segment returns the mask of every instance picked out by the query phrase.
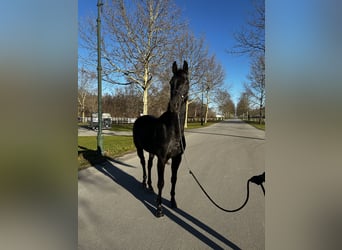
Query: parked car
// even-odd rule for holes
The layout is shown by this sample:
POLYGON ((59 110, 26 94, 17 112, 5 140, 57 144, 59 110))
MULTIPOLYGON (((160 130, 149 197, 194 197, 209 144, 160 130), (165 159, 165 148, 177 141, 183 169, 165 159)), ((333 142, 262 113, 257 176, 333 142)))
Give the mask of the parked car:
MULTIPOLYGON (((102 129, 110 129, 112 125, 112 118, 110 114, 108 113, 102 113, 102 129)), ((89 125, 89 127, 90 127, 95 130, 98 129, 98 113, 92 113, 91 118, 89 125)))

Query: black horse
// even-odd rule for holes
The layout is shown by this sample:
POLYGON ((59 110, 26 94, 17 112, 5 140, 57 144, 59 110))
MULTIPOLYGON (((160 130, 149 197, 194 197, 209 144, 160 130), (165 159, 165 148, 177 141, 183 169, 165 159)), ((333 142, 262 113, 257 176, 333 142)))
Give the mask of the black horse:
POLYGON ((158 186, 157 209, 156 216, 159 217, 163 216, 162 205, 162 191, 164 184, 164 171, 166 162, 171 158, 172 160, 171 167, 172 171, 171 182, 171 208, 177 208, 175 197, 175 187, 177 179, 177 172, 182 159, 183 150, 185 149, 184 127, 186 103, 188 96, 189 87, 188 64, 184 60, 183 69, 178 69, 175 61, 172 67, 173 76, 170 82, 170 99, 167 111, 162 114, 159 118, 149 115, 139 117, 135 122, 133 128, 133 138, 143 170, 143 186, 146 187, 146 177, 145 160, 143 150, 149 151, 148 170, 148 188, 153 191, 151 179, 151 171, 154 154, 158 159, 158 186))

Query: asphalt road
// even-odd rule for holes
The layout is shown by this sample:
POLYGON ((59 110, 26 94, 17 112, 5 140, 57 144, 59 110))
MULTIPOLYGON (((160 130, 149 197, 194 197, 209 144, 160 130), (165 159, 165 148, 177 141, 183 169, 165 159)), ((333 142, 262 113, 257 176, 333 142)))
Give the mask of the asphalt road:
MULTIPOLYGON (((176 189, 176 199, 179 207, 174 210, 170 208, 170 165, 166 165, 165 176, 165 185, 163 191, 163 203, 165 216, 161 218, 155 218, 155 202, 156 194, 143 190, 141 185, 142 171, 138 158, 135 153, 126 155, 116 161, 80 171, 78 177, 78 249, 84 249, 187 249, 265 249, 265 197, 260 187, 254 184, 250 185, 250 197, 246 206, 241 210, 235 213, 226 213, 213 206, 200 189, 189 172, 188 167, 190 168, 207 191, 218 204, 227 209, 233 209, 239 207, 244 201, 246 197, 246 182, 251 176, 261 174, 264 170, 265 132, 256 129, 238 120, 230 120, 207 127, 186 132, 187 147, 178 174, 178 179, 176 189)), ((152 185, 157 192, 156 158, 152 170, 152 185)))

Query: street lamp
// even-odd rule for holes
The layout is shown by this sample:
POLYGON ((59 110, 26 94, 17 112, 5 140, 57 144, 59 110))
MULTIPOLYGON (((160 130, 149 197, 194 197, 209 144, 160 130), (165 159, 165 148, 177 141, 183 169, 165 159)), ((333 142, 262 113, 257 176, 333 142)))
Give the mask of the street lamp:
POLYGON ((101 8, 103 4, 100 0, 98 0, 97 6, 98 8, 97 29, 97 43, 98 49, 97 47, 98 53, 98 64, 97 68, 98 76, 98 124, 97 143, 97 150, 102 156, 103 154, 103 150, 102 129, 102 79, 101 72, 102 74, 101 59, 101 8))
POLYGON ((204 106, 203 102, 204 88, 205 87, 202 87, 202 91, 201 106, 201 126, 203 126, 203 104, 204 106))
MULTIPOLYGON (((203 115, 204 111, 203 113, 204 105, 204 100, 203 102, 204 96, 203 98, 204 92, 204 84, 202 87, 202 97, 201 112, 201 124, 203 127, 204 113, 203 115)), ((210 88, 208 85, 205 89, 207 93, 207 97, 208 97, 208 93, 210 89, 210 88)), ((207 105, 208 107, 208 102, 207 105)))

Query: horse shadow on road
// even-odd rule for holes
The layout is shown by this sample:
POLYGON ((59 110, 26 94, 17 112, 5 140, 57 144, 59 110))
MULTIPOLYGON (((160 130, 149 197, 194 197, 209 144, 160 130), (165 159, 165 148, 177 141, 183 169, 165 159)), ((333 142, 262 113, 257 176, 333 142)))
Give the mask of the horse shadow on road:
MULTIPOLYGON (((143 189, 142 183, 132 176, 118 168, 117 163, 125 167, 135 167, 120 161, 111 159, 111 158, 102 157, 100 164, 97 160, 93 166, 100 172, 102 173, 131 193, 137 200, 141 201, 148 210, 154 215, 156 211, 156 194, 143 189)), ((187 222, 186 219, 232 249, 241 249, 235 244, 213 229, 185 211, 178 208, 172 210, 170 202, 162 197, 162 200, 164 215, 197 238, 209 247, 213 249, 224 249, 219 245, 187 222)), ((94 159, 93 155, 97 152, 89 152, 93 150, 86 150, 87 154, 83 154, 85 158, 90 154, 92 160, 94 159)))

